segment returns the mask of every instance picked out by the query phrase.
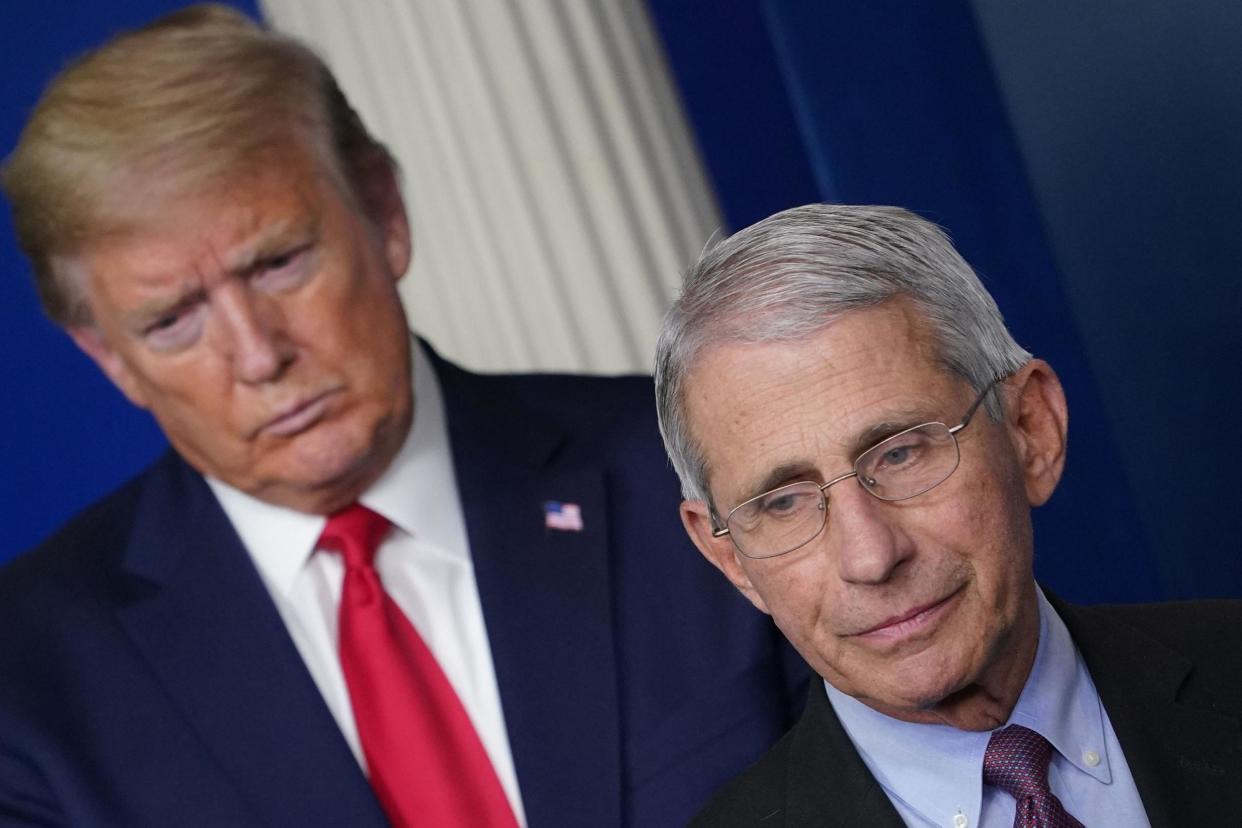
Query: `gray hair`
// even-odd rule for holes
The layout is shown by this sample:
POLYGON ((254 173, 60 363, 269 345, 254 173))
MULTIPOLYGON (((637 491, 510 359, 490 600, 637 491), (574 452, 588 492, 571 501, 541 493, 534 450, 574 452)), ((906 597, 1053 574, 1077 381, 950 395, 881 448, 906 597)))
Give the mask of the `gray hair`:
MULTIPOLYGON (((707 463, 686 421, 684 396, 687 377, 698 355, 708 346, 728 342, 797 341, 818 333, 845 313, 875 306, 901 295, 911 300, 925 315, 936 344, 937 358, 949 372, 965 378, 979 393, 993 381, 1014 373, 1032 357, 1012 339, 992 298, 940 228, 906 210, 894 207, 811 204, 777 213, 708 248, 686 274, 682 294, 664 318, 654 365, 660 430, 686 498, 710 502, 707 463)), ((1000 419, 1000 405, 990 396, 985 406, 993 419, 1000 419)))

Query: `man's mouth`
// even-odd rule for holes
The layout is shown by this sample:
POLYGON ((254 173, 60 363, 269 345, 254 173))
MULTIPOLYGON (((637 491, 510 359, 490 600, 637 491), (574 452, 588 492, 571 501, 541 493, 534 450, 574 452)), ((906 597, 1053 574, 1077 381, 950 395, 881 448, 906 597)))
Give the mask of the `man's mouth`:
POLYGON ((275 437, 286 437, 293 436, 312 427, 323 418, 331 404, 331 399, 338 389, 333 388, 310 396, 298 398, 278 408, 274 416, 257 430, 256 436, 275 437))
POLYGON ((897 643, 929 632, 947 612, 961 592, 960 587, 946 596, 928 603, 922 604, 888 618, 873 626, 851 635, 850 637, 877 644, 897 643))

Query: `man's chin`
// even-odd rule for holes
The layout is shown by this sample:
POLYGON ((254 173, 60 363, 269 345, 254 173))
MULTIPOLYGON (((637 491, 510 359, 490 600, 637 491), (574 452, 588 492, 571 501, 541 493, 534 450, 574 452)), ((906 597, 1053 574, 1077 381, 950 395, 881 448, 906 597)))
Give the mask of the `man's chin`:
POLYGON ((969 693, 972 686, 969 681, 958 676, 933 678, 938 675, 935 671, 925 668, 921 670, 917 669, 895 673, 883 688, 878 686, 870 698, 859 698, 869 706, 894 718, 909 721, 930 723, 941 722, 944 708, 956 706, 960 697, 969 693))
MULTIPOLYGON (((383 473, 400 449, 404 435, 382 421, 378 425, 372 417, 359 416, 356 410, 353 415, 330 418, 291 439, 260 445, 250 445, 247 455, 233 458, 232 468, 213 467, 209 462, 197 462, 183 450, 182 454, 196 468, 266 502, 307 513, 326 514, 350 504, 383 473)), ((204 461, 204 451, 197 458, 204 461)))
POLYGON ((275 470, 256 481, 252 495, 262 500, 304 512, 319 514, 328 514, 350 504, 381 474, 385 466, 366 454, 335 453, 328 455, 316 455, 311 463, 305 461, 275 470))

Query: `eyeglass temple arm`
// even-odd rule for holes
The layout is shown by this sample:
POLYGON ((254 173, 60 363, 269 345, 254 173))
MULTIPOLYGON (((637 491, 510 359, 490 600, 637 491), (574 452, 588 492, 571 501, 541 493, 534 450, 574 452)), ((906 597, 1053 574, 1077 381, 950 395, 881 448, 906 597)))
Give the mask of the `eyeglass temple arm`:
POLYGON ((990 381, 972 404, 963 417, 962 421, 956 426, 949 429, 949 434, 955 434, 968 426, 971 420, 988 395, 1002 379, 998 378, 990 381))
POLYGON ((725 524, 725 521, 721 520, 714 507, 708 501, 708 515, 712 529, 711 536, 714 538, 719 538, 730 534, 730 531, 725 524))

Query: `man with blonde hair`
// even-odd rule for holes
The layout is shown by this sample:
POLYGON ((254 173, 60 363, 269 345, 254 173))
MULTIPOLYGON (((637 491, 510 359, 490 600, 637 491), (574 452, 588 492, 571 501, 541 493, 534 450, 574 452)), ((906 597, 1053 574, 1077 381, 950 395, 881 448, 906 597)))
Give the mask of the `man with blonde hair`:
POLYGON ((817 674, 803 718, 768 754, 723 791, 693 824, 704 826, 950 826, 955 828, 1233 825, 1242 811, 1242 660, 1242 601, 1084 608, 1064 604, 1035 584, 1031 510, 1053 496, 1066 458, 1067 403, 1053 368, 1015 343, 989 293, 937 226, 898 208, 814 204, 777 213, 708 249, 687 276, 683 294, 666 319, 658 348, 656 380, 662 432, 683 486, 682 522, 699 549, 759 610, 770 615, 817 674))
POLYGON ((714 788, 755 758, 783 729, 797 676, 778 636, 689 553, 670 506, 677 484, 665 466, 644 379, 473 375, 452 366, 410 335, 396 286, 412 259, 412 240, 393 160, 360 122, 324 65, 301 44, 265 31, 226 6, 195 6, 114 40, 71 65, 46 91, 3 170, 3 183, 46 310, 132 403, 151 412, 172 445, 166 457, 0 572, 0 823, 42 825, 681 825, 714 788))

